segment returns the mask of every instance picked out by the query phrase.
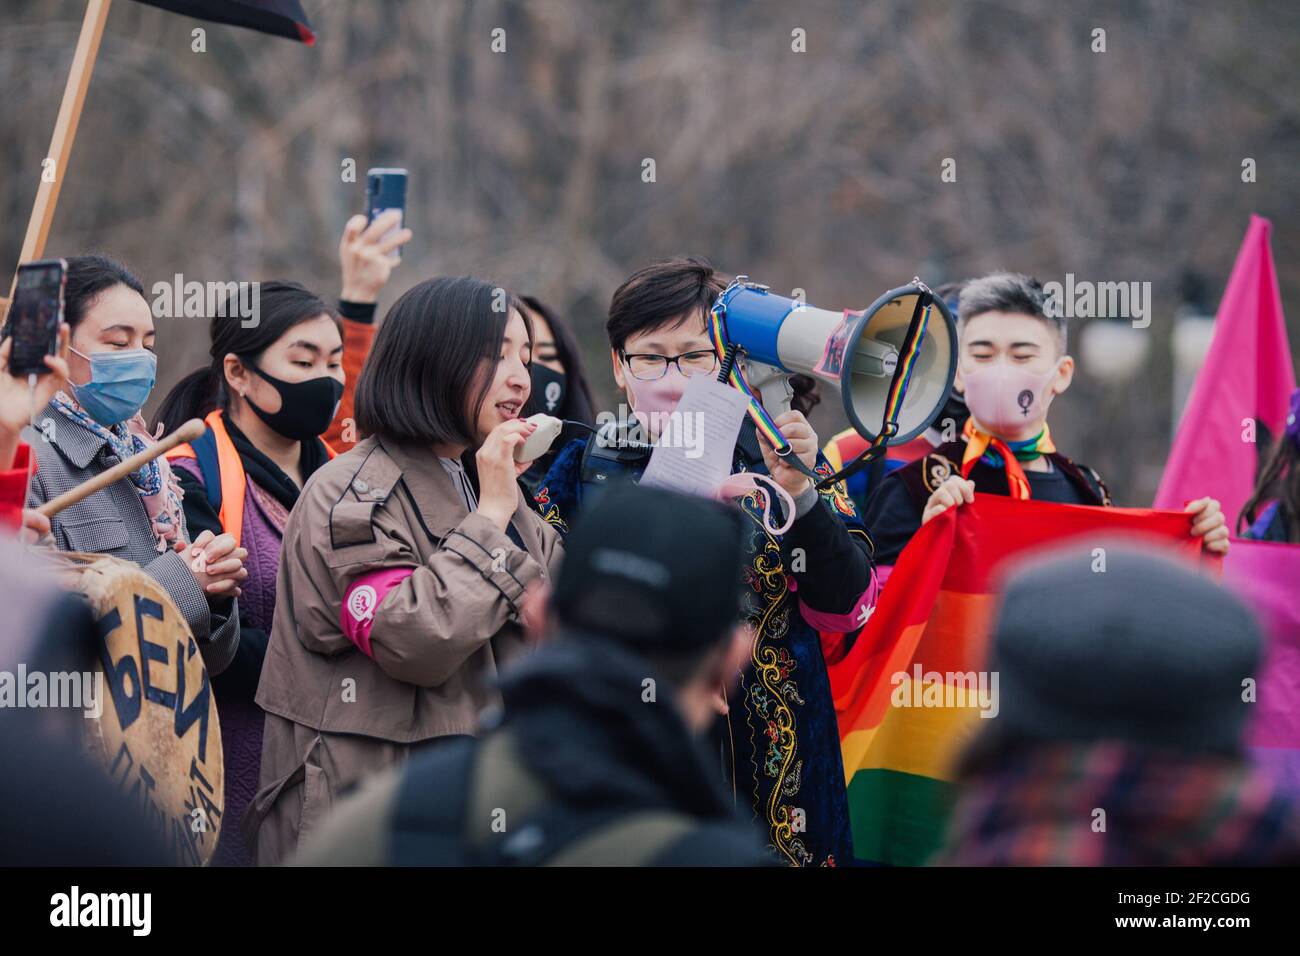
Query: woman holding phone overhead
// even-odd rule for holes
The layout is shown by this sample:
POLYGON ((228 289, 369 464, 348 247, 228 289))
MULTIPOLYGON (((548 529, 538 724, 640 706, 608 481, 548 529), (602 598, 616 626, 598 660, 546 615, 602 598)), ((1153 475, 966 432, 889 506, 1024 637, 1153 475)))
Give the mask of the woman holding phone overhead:
POLYGON ((256 701, 267 713, 258 793, 245 819, 245 836, 256 845, 259 864, 279 862, 314 828, 337 795, 366 776, 401 761, 413 749, 452 735, 475 734, 478 712, 500 700, 491 682, 501 664, 523 651, 522 608, 527 589, 547 576, 560 551, 558 536, 529 505, 516 478, 528 464, 514 461, 514 451, 534 429, 519 417, 530 392, 531 332, 516 301, 498 311, 496 288, 475 278, 457 277, 423 281, 404 294, 387 314, 357 385, 357 422, 366 439, 320 468, 304 489, 285 527, 276 591, 276 611, 256 701))
MULTIPOLYGON (((154 443, 139 412, 152 390, 156 372, 153 318, 140 281, 120 264, 103 256, 69 257, 65 295, 65 317, 70 329, 68 389, 56 393, 36 418, 39 430, 28 439, 38 459, 28 504, 40 504, 62 494, 154 443)), ((137 563, 167 590, 188 624, 211 675, 220 674, 231 663, 239 642, 238 597, 247 573, 242 564, 247 553, 228 535, 205 530, 191 541, 181 505, 181 491, 169 464, 161 458, 58 513, 51 519, 51 533, 60 550, 102 553, 137 563)))

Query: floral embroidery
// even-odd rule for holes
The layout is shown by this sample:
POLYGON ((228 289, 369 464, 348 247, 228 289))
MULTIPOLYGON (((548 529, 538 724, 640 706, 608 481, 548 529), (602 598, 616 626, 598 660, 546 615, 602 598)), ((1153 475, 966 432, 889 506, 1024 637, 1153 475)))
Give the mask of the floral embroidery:
POLYGON ((787 701, 791 701, 802 706, 806 705, 806 701, 800 696, 797 687, 793 681, 787 681, 781 685, 780 691, 787 701))
POLYGON ((792 797, 800 790, 802 769, 803 761, 799 760, 794 765, 787 777, 786 783, 782 787, 783 795, 792 797))
MULTIPOLYGON (((829 504, 841 515, 851 518, 856 517, 856 512, 851 499, 848 494, 845 482, 842 480, 834 483, 830 488, 820 492, 824 500, 829 504)), ((822 460, 813 468, 814 472, 822 478, 828 478, 835 473, 828 461, 822 460)))
POLYGON ((539 511, 544 521, 556 528, 561 534, 567 536, 569 529, 567 524, 561 517, 558 504, 551 501, 548 488, 544 487, 535 493, 534 499, 538 506, 539 511))
POLYGON ((942 456, 932 455, 925 459, 924 474, 928 491, 933 491, 953 473, 952 463, 942 456))
POLYGON ((746 692, 754 707, 745 715, 752 734, 755 755, 762 754, 762 775, 772 782, 766 786, 759 785, 758 766, 753 767, 754 805, 761 816, 772 847, 792 865, 807 865, 814 858, 794 832, 794 806, 790 801, 801 789, 802 760, 797 759, 796 723, 792 703, 804 703, 791 677, 797 664, 784 642, 790 630, 790 602, 787 582, 778 542, 763 529, 756 493, 741 500, 742 507, 755 524, 750 562, 744 577, 755 593, 746 596, 746 612, 755 630, 752 658, 755 679, 746 692))

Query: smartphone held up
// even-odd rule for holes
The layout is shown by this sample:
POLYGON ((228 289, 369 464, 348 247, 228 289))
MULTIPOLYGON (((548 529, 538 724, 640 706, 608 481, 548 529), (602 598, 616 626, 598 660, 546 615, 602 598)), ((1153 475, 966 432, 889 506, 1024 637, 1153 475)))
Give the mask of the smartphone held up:
MULTIPOLYGON (((384 238, 404 227, 405 221, 407 169, 394 167, 378 167, 367 170, 366 215, 368 223, 373 223, 377 217, 390 210, 396 210, 399 214, 399 220, 384 238)), ((401 258, 401 251, 400 247, 395 250, 396 257, 401 258)))
POLYGON ((18 377, 47 374, 50 370, 45 361, 46 356, 54 356, 58 352, 59 331, 63 316, 67 262, 62 259, 51 259, 22 264, 18 269, 15 291, 5 328, 6 336, 13 339, 8 366, 9 374, 18 377))

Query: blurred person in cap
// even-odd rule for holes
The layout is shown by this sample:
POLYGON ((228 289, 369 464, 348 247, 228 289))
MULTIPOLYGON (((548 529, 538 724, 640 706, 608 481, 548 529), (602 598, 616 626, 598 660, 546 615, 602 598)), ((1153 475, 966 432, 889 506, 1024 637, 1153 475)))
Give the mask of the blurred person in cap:
POLYGON ((742 519, 734 509, 674 492, 625 486, 601 496, 572 535, 544 619, 548 641, 538 653, 511 666, 501 681, 504 710, 485 721, 484 734, 414 758, 404 769, 373 780, 330 818, 294 861, 303 865, 552 865, 739 866, 773 863, 756 831, 738 820, 696 742, 723 706, 720 693, 748 655, 749 635, 739 623, 738 575, 742 559, 742 519))
POLYGON ((1093 572, 1095 542, 1060 549, 1014 575, 1006 587, 994 631, 991 667, 1000 676, 999 712, 961 758, 958 773, 959 794, 945 848, 936 862, 960 865, 1050 865, 1117 866, 1294 864, 1300 861, 1300 806, 1249 761, 1242 741, 1250 705, 1243 700, 1243 681, 1259 676, 1262 636, 1250 612, 1232 594, 1163 555, 1120 542, 1106 545, 1106 572, 1093 572), (1044 608, 1052 607, 1052 627, 1044 627, 1044 608))

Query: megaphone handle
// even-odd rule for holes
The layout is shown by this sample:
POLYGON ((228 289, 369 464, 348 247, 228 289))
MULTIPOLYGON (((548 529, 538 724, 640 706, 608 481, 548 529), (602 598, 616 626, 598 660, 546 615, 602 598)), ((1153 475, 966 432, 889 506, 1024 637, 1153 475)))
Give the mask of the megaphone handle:
POLYGON ((793 392, 790 382, 790 375, 781 369, 766 364, 749 362, 746 366, 746 377, 751 387, 762 394, 762 405, 774 419, 790 411, 793 392))

